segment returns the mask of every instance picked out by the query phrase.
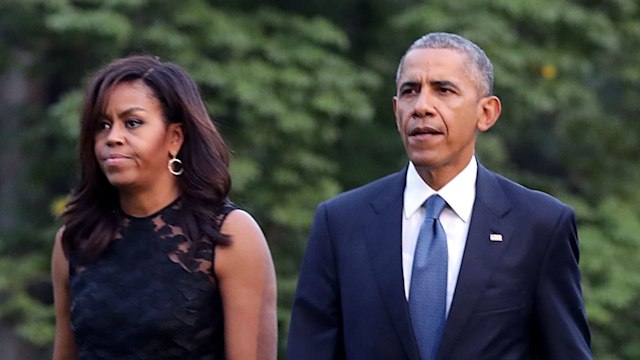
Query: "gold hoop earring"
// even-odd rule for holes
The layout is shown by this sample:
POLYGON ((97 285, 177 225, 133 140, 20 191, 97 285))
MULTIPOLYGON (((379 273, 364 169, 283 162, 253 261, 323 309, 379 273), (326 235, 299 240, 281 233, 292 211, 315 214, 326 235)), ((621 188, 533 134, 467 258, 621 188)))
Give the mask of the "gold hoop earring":
POLYGON ((184 172, 184 168, 181 160, 179 159, 174 155, 172 155, 172 160, 171 158, 168 162, 168 168, 169 172, 175 176, 179 176, 180 175, 184 172))

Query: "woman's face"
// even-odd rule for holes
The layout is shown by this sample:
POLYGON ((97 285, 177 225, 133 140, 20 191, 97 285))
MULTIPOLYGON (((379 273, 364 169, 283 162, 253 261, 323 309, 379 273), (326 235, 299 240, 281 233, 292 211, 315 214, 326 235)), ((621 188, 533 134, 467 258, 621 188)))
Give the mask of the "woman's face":
POLYGON ((94 151, 100 167, 110 183, 120 191, 135 192, 140 193, 177 187, 176 178, 167 170, 167 164, 172 154, 177 154, 182 143, 182 130, 179 124, 170 124, 165 120, 161 105, 150 88, 139 80, 118 83, 112 90, 108 97, 105 112, 98 120, 96 129, 94 151))

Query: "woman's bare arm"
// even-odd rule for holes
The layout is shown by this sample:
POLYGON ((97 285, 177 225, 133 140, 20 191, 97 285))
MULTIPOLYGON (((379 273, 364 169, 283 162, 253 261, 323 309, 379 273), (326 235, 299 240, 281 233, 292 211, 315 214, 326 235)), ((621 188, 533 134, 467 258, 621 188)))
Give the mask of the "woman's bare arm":
POLYGON ((70 307, 71 301, 69 282, 69 263, 62 249, 61 240, 63 231, 62 227, 57 233, 52 253, 51 268, 51 272, 54 294, 55 312, 56 318, 53 360, 73 360, 77 359, 77 351, 71 327, 70 307))
POLYGON ((277 296, 275 271, 269 248, 260 227, 249 214, 241 210, 235 210, 228 215, 222 226, 221 232, 231 237, 232 244, 228 246, 220 246, 216 247, 215 270, 218 278, 224 308, 225 342, 227 359, 256 359, 275 360, 277 356, 277 296))

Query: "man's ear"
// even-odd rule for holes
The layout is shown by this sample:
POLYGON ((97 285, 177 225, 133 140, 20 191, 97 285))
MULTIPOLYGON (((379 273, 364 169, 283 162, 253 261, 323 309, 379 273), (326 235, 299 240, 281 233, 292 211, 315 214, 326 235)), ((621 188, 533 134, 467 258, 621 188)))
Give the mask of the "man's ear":
POLYGON ((178 154, 184 141, 184 136, 182 123, 170 123, 167 129, 168 133, 169 151, 172 156, 174 156, 178 154))
POLYGON ((483 132, 487 131, 497 122, 499 117, 501 113, 501 103, 498 97, 494 96, 487 96, 480 99, 478 106, 478 118, 476 126, 479 131, 483 132))
POLYGON ((397 96, 393 96, 392 100, 392 104, 395 118, 396 126, 398 131, 401 132, 399 117, 397 111, 397 103, 398 99, 397 96))

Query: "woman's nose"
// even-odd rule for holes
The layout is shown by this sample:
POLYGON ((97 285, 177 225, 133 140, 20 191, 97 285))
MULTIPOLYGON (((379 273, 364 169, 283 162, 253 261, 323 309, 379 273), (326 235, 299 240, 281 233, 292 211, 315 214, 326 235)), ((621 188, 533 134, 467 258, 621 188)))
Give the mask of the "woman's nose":
POLYGON ((111 127, 108 131, 107 138, 107 145, 111 145, 110 146, 122 144, 124 141, 124 130, 121 125, 120 125, 116 122, 114 122, 111 127))

